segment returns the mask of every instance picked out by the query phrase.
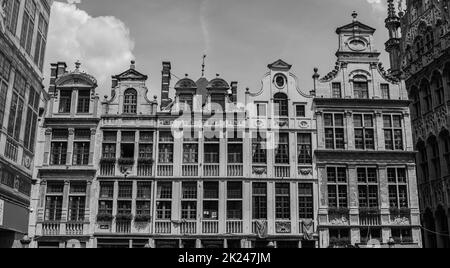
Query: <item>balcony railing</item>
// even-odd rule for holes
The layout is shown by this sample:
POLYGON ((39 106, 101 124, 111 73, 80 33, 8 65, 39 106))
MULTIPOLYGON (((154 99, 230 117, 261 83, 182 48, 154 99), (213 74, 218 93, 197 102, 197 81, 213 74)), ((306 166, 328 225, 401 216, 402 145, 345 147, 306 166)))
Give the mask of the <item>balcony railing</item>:
POLYGON ((115 162, 102 162, 100 166, 100 175, 103 176, 114 176, 115 174, 115 169, 116 165, 115 162))
POLYGON ((180 225, 180 233, 183 234, 196 234, 197 232, 197 225, 196 221, 182 221, 180 225))
POLYGON ((227 220, 226 227, 226 232, 229 234, 242 234, 243 232, 243 221, 239 220, 234 221, 232 220, 228 221, 227 220))
POLYGON ((171 225, 172 225, 170 221, 158 221, 156 222, 155 223, 155 233, 158 234, 170 234, 171 232, 171 225))
POLYGON ((199 170, 198 165, 194 164, 196 165, 183 165, 182 168, 182 176, 187 177, 196 177, 198 176, 198 172, 199 170))
POLYGON ((159 166, 158 164, 158 176, 161 177, 172 177, 173 175, 173 164, 168 164, 170 165, 164 164, 165 165, 160 164, 159 166))
POLYGON ((377 209, 360 209, 359 216, 360 225, 365 226, 377 226, 381 224, 381 215, 379 210, 377 209))
POLYGON ((116 221, 116 233, 123 234, 127 234, 131 233, 131 221, 116 221))
POLYGON ((79 236, 83 235, 84 231, 84 223, 80 222, 69 222, 67 223, 66 224, 66 235, 71 236, 79 236))
POLYGON ((151 177, 152 175, 152 164, 139 163, 137 169, 139 178, 140 177, 151 177))
POLYGON ((227 168, 227 175, 230 177, 242 177, 243 175, 243 165, 241 164, 229 164, 227 168))
POLYGON ((203 176, 206 177, 218 177, 219 175, 219 169, 220 165, 216 164, 205 164, 204 166, 203 173, 204 171, 203 176))
POLYGON ((15 162, 17 161, 18 153, 18 146, 16 143, 9 139, 7 139, 5 147, 5 157, 15 162))
POLYGON ((42 225, 42 234, 45 236, 55 236, 60 235, 60 222, 44 222, 42 225))
POLYGON ((215 234, 219 233, 219 221, 202 221, 202 232, 205 234, 215 234))
POLYGON ((275 166, 275 177, 280 178, 290 178, 290 166, 275 166))

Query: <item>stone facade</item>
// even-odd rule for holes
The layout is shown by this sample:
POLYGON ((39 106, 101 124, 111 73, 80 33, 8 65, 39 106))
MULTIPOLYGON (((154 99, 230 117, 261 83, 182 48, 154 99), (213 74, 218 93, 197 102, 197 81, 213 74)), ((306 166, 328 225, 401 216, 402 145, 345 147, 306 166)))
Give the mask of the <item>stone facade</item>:
MULTIPOLYGON (((47 0, 1 0, 0 5, 0 202, 3 208, 0 218, 0 247, 22 247, 20 240, 27 234, 32 180, 36 135, 40 106, 45 99, 46 95, 42 82, 43 77, 42 73, 51 2, 47 0)), ((23 241, 25 246, 28 241, 23 241)))
POLYGON ((392 1, 388 1, 389 11, 386 22, 391 38, 386 44, 394 67, 392 71, 406 81, 406 86, 410 100, 413 141, 414 148, 417 152, 417 167, 418 184, 423 231, 424 247, 448 248, 450 244, 449 230, 450 174, 450 161, 449 154, 450 150, 449 117, 449 105, 450 59, 448 52, 450 47, 449 8, 449 1, 412 1, 406 1, 406 10, 401 10, 397 12, 392 1))

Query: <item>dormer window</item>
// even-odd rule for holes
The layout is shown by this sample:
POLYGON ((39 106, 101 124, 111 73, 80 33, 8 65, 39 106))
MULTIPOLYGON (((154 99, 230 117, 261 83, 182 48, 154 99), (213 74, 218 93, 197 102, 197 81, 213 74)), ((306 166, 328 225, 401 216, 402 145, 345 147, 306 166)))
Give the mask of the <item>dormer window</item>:
POLYGON ((193 95, 191 94, 180 94, 179 96, 180 110, 185 111, 192 111, 193 109, 193 95))
POLYGON ((78 100, 77 109, 77 113, 89 113, 90 103, 90 91, 88 90, 79 90, 78 93, 78 100))
POLYGON ((212 94, 211 97, 211 104, 213 105, 217 105, 215 106, 216 107, 212 106, 212 110, 217 112, 218 111, 213 108, 217 108, 220 106, 222 110, 222 112, 225 112, 225 96, 222 94, 212 94))
POLYGON ((354 77, 353 85, 354 87, 354 95, 356 99, 368 99, 369 97, 368 82, 366 77, 362 75, 358 75, 354 77))
POLYGON ((123 113, 126 114, 137 114, 137 93, 135 89, 127 89, 124 94, 124 106, 123 113))
POLYGON ((59 109, 59 113, 70 113, 71 111, 71 105, 72 95, 72 91, 68 90, 63 90, 61 91, 60 92, 60 98, 59 109))
POLYGON ((288 109, 288 98, 286 94, 281 93, 277 93, 274 97, 274 115, 276 116, 283 117, 287 117, 289 116, 288 109))

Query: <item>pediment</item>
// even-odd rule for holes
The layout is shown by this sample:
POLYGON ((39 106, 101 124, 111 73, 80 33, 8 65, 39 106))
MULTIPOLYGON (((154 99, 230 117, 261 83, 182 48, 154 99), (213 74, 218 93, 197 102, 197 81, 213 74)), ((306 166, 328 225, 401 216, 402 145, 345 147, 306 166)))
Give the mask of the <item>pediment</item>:
POLYGON ((114 76, 118 81, 129 80, 135 81, 138 80, 144 80, 144 81, 148 79, 148 76, 145 75, 139 72, 134 69, 130 69, 118 75, 114 76))
POLYGON ((346 32, 353 32, 355 28, 358 28, 358 31, 361 32, 373 33, 372 34, 377 30, 369 26, 358 21, 357 21, 338 28, 336 31, 336 33, 341 34, 339 33, 346 32))
POLYGON ((287 71, 291 69, 292 65, 291 65, 280 59, 273 63, 268 65, 268 68, 272 70, 278 70, 287 71))
POLYGON ((97 86, 97 82, 95 78, 91 76, 84 73, 71 73, 64 75, 59 78, 55 81, 56 86, 59 87, 95 87, 97 86))

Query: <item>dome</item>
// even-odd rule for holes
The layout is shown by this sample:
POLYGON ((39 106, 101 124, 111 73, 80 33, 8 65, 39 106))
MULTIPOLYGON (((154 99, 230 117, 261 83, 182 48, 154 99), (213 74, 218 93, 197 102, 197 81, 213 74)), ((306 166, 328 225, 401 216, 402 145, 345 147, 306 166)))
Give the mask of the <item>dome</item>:
POLYGON ((185 78, 181 79, 176 83, 175 88, 176 90, 185 89, 196 89, 197 87, 196 83, 191 79, 186 76, 185 78))
POLYGON ((217 75, 217 77, 209 82, 208 86, 206 87, 209 89, 215 89, 228 90, 230 87, 228 83, 223 79, 218 76, 220 75, 217 75))

